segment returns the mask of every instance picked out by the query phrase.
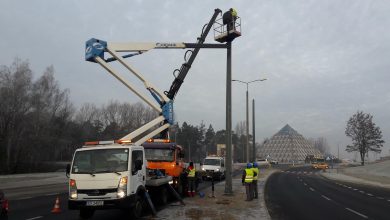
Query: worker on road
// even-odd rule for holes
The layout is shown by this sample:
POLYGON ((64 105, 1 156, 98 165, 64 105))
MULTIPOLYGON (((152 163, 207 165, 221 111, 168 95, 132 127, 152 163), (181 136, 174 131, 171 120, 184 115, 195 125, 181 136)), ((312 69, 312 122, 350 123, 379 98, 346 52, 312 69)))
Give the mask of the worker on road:
POLYGON ((192 161, 191 163, 190 161, 189 166, 186 171, 187 173, 188 186, 188 190, 187 193, 189 197, 194 197, 195 195, 195 188, 196 174, 196 170, 192 161))
POLYGON ((235 9, 231 8, 230 7, 229 11, 225 12, 222 17, 223 23, 225 25, 227 25, 227 31, 233 30, 235 27, 235 22, 237 18, 237 11, 235 9))
POLYGON ((245 185, 247 198, 246 199, 245 201, 251 201, 253 198, 252 184, 254 175, 254 173, 252 169, 252 163, 248 163, 246 168, 243 173, 242 178, 242 184, 245 185))
POLYGON ((252 169, 254 173, 254 176, 252 184, 253 194, 253 198, 258 199, 258 187, 257 183, 259 175, 259 170, 258 165, 255 161, 253 164, 253 168, 252 169))

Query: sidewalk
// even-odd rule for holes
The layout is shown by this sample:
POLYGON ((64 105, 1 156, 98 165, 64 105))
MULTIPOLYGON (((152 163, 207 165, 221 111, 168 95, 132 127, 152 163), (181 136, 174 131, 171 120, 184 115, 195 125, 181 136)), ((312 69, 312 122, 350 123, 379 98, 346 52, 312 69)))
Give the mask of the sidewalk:
POLYGON ((382 187, 386 188, 390 188, 390 184, 389 183, 390 179, 387 177, 383 176, 371 175, 366 173, 362 173, 359 175, 348 173, 349 172, 343 169, 349 169, 347 168, 342 168, 337 171, 337 169, 329 169, 325 171, 327 172, 320 172, 323 177, 333 180, 354 183, 369 185, 382 187))
POLYGON ((187 198, 183 201, 187 204, 182 206, 177 203, 171 205, 157 213, 156 219, 217 219, 230 220, 247 219, 245 220, 254 219, 271 219, 265 205, 263 193, 265 181, 272 172, 270 169, 265 170, 261 169, 261 177, 258 181, 258 185, 259 199, 255 199, 252 201, 245 201, 246 197, 245 188, 242 184, 240 175, 233 178, 232 184, 233 190, 233 196, 224 196, 225 182, 221 182, 215 185, 215 193, 214 191, 215 198, 211 198, 211 187, 204 189, 205 197, 201 198, 199 194, 192 198, 187 198))

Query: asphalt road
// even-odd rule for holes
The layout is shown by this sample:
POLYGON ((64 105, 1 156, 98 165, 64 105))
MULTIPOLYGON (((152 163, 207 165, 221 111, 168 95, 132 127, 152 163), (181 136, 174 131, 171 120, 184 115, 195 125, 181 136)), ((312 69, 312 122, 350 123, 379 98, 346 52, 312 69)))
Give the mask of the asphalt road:
MULTIPOLYGON (((10 209, 9 212, 8 220, 24 220, 47 219, 66 220, 79 219, 79 211, 69 210, 68 211, 67 202, 68 195, 66 191, 66 185, 59 184, 54 186, 50 185, 28 188, 30 189, 13 189, 13 191, 9 191, 12 196, 9 200, 10 209), (60 202, 61 213, 57 214, 51 213, 58 195, 60 202), (53 189, 58 192, 57 193, 53 193, 53 189)), ((102 210, 100 211, 96 211, 92 219, 102 220, 105 219, 125 219, 129 217, 123 212, 119 210, 102 210)), ((198 185, 198 189, 201 190, 205 189, 211 186, 211 181, 204 181, 198 185)), ((177 205, 177 202, 172 202, 164 207, 161 206, 155 207, 159 210, 167 208, 172 205, 177 205)), ((232 174, 236 175, 241 172, 236 171, 232 174)), ((149 218, 151 216, 147 214, 145 218, 149 218)), ((219 181, 215 181, 216 184, 219 181)))
POLYGON ((319 175, 319 171, 314 171, 309 167, 298 167, 296 168, 286 169, 271 175, 268 179, 265 186, 265 198, 266 204, 272 219, 297 219, 301 220, 310 219, 314 219, 318 220, 323 219, 341 219, 345 220, 350 219, 390 219, 390 190, 382 188, 356 184, 347 183, 329 180, 319 175))

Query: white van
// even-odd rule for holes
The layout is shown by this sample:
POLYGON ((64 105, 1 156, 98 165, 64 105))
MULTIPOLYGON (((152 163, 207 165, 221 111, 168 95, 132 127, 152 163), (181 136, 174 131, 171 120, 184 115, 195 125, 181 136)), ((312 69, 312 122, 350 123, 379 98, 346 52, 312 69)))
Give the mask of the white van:
POLYGON ((203 179, 212 178, 212 177, 216 178, 220 180, 224 178, 225 178, 226 171, 225 168, 225 159, 222 157, 213 156, 209 156, 204 159, 204 162, 201 168, 204 173, 203 178, 203 179))

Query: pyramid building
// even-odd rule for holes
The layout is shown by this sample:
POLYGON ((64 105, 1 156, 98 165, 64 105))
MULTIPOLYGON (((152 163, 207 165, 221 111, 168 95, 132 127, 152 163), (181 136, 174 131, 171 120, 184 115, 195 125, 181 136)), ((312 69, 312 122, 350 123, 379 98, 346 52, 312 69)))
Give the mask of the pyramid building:
POLYGON ((295 130, 287 124, 280 131, 273 135, 271 139, 265 141, 258 150, 257 158, 265 158, 269 157, 283 163, 295 161, 296 162, 301 161, 301 162, 305 161, 305 158, 310 155, 315 156, 322 156, 319 150, 316 149, 313 144, 306 139, 300 134, 295 130))

